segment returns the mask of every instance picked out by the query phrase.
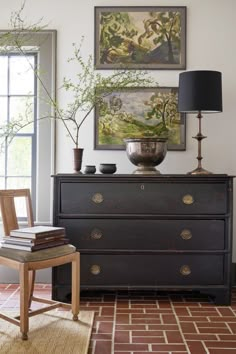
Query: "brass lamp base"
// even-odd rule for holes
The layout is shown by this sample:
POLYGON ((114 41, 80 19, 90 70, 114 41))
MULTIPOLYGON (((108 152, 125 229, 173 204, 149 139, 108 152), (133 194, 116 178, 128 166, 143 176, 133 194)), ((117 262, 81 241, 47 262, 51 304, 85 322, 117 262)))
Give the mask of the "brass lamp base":
POLYGON ((196 175, 204 175, 213 174, 212 172, 208 171, 203 168, 199 168, 199 167, 195 169, 194 170, 187 173, 187 174, 196 175))
POLYGON ((201 141, 207 137, 203 135, 202 136, 201 127, 201 120, 202 118, 201 111, 199 111, 197 116, 199 124, 199 130, 196 136, 192 137, 198 141, 198 154, 197 158, 198 162, 198 167, 192 171, 187 173, 187 174, 196 175, 208 175, 213 173, 209 171, 202 168, 201 160, 204 158, 201 155, 201 141))

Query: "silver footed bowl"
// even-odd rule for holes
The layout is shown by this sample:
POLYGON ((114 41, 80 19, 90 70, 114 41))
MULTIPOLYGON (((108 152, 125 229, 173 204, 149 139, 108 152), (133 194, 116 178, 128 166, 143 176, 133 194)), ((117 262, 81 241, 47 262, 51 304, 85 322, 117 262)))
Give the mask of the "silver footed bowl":
POLYGON ((130 138, 124 139, 126 146, 126 152, 129 159, 134 165, 138 167, 133 173, 138 174, 161 174, 155 167, 161 163, 164 159, 166 155, 167 149, 167 142, 168 138, 155 138, 147 137, 145 138, 130 138))

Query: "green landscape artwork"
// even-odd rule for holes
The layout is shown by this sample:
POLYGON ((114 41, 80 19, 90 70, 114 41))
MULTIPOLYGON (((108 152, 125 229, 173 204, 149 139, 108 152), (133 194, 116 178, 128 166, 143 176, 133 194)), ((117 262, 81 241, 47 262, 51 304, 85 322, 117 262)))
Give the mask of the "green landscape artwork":
POLYGON ((112 69, 124 67, 139 69, 186 69, 185 53, 186 43, 186 7, 95 7, 95 63, 96 67, 101 69, 110 68, 112 69))
POLYGON ((185 114, 177 111, 178 87, 156 87, 154 88, 127 88, 119 92, 117 91, 103 97, 103 102, 95 110, 95 149, 114 150, 118 150, 125 149, 124 138, 153 137, 168 137, 168 150, 185 150, 186 145, 185 140, 185 114))

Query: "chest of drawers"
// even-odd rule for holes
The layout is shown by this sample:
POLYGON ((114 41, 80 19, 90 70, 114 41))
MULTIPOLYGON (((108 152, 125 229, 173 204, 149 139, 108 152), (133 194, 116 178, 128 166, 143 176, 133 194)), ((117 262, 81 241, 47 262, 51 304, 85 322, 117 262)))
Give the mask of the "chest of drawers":
MULTIPOLYGON (((136 175, 76 175, 62 174, 54 176, 54 205, 53 218, 54 226, 62 226, 66 228, 67 236, 81 253, 81 289, 170 289, 197 290, 214 297, 216 304, 229 304, 231 288, 232 212, 232 177, 225 175, 197 176, 177 175, 144 176, 136 175)), ((66 265, 53 269, 53 298, 64 302, 70 299, 71 270, 66 265)))

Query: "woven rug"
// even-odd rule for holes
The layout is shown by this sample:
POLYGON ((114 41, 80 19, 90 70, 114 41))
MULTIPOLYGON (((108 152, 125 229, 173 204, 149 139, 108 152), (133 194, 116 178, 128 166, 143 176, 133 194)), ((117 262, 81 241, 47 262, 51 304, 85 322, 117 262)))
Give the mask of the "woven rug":
POLYGON ((79 321, 73 321, 71 312, 65 311, 54 311, 56 310, 35 316, 30 318, 30 322, 28 336, 29 340, 25 341, 21 340, 21 335, 19 327, 1 319, 0 320, 0 354, 10 353, 8 354, 28 353, 37 354, 35 353, 54 354, 87 354, 94 317, 94 312, 88 311, 81 311, 79 315, 79 321))

